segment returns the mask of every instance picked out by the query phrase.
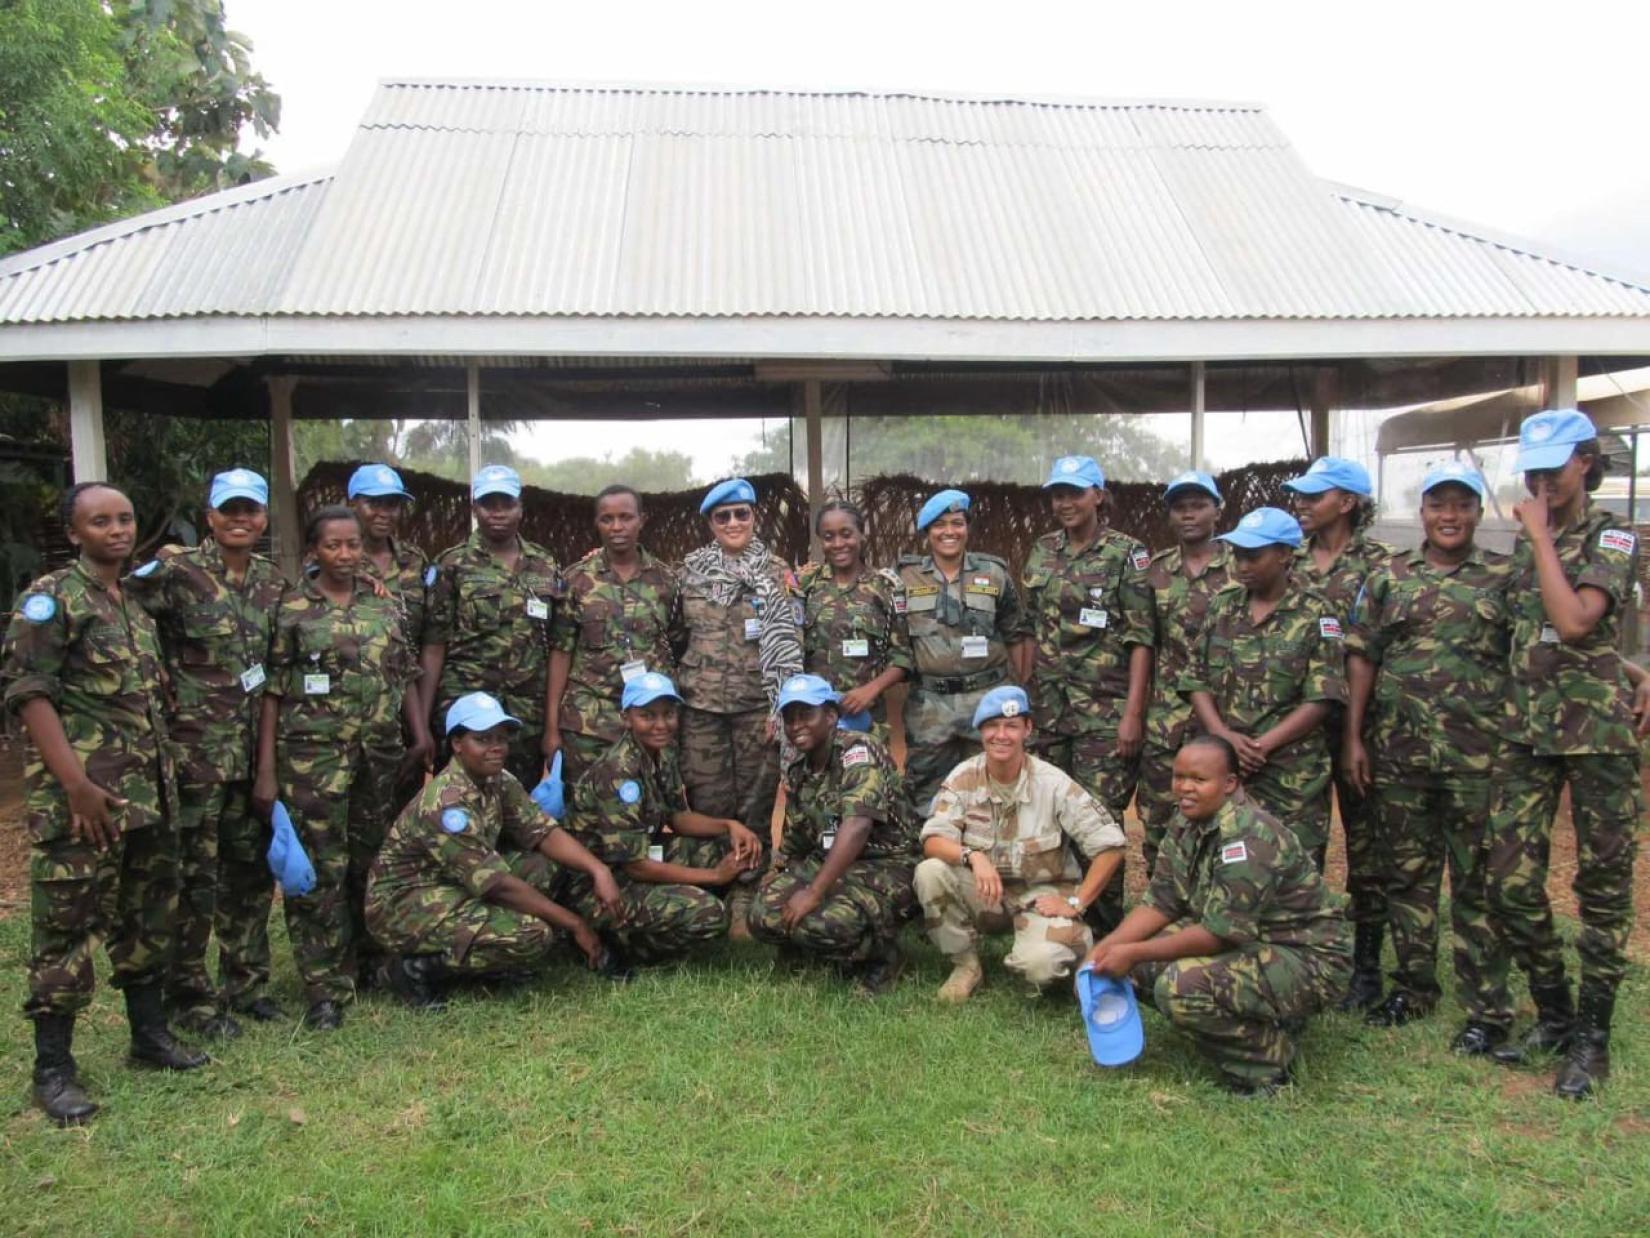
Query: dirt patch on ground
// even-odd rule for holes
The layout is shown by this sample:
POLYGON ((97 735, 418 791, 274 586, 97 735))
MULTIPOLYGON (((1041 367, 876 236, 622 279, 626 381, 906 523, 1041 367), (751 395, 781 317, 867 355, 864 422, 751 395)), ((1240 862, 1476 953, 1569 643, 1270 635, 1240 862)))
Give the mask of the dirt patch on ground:
POLYGON ((0 744, 0 919, 23 912, 27 905, 28 844, 23 826, 22 777, 21 746, 15 742, 0 744))

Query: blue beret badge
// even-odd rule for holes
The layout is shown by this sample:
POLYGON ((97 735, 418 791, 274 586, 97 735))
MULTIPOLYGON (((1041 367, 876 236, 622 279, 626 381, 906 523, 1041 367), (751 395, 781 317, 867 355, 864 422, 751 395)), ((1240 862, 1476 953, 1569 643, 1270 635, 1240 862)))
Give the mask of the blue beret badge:
POLYGON ((451 807, 442 812, 441 824, 444 831, 450 834, 457 834, 465 831, 468 824, 468 814, 463 808, 451 807))
POLYGON ((618 790, 619 798, 626 804, 634 805, 641 799, 641 791, 638 783, 634 780, 627 780, 620 785, 618 790))
POLYGON ((23 601, 20 609, 24 618, 35 624, 42 624, 52 619, 57 610, 56 600, 52 596, 37 593, 28 595, 23 601))

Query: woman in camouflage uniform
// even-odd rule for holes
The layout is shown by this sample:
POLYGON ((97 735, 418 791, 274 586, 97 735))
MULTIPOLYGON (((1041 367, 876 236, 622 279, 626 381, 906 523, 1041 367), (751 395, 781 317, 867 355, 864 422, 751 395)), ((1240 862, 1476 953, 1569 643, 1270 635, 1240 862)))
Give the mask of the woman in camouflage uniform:
MULTIPOLYGON (((1641 799, 1639 751, 1626 675, 1618 649, 1621 614, 1633 604, 1636 536, 1588 499, 1603 479, 1604 461, 1591 421, 1572 409, 1531 416, 1521 427, 1518 463, 1531 496, 1513 509, 1523 529, 1514 551, 1511 586, 1512 644, 1507 743, 1495 774, 1490 813, 1488 888, 1492 912, 1515 959, 1526 973, 1539 1016, 1523 1050, 1566 1053, 1553 1088, 1560 1097, 1587 1096, 1609 1076, 1609 1038, 1616 990, 1626 969, 1626 944, 1633 920, 1632 877, 1641 799), (1578 999, 1574 1005, 1546 891, 1551 827, 1565 785, 1569 788, 1579 864, 1573 883, 1582 925, 1577 944, 1582 969, 1578 999)), ((1497 1056, 1515 1061, 1521 1054, 1508 1046, 1497 1056)))
POLYGON ((326 507, 308 521, 304 542, 317 570, 284 595, 276 619, 261 718, 254 802, 266 816, 277 796, 286 805, 317 873, 312 892, 283 899, 289 936, 309 1004, 305 1023, 320 1030, 335 1030, 342 1022, 342 1008, 375 964, 363 910, 367 872, 398 809, 392 795, 407 754, 401 739, 402 719, 423 750, 431 743, 414 681, 418 672, 398 604, 375 589, 361 570, 362 542, 358 519, 347 507, 326 507))
POLYGON ((842 694, 841 713, 849 718, 869 712, 878 739, 887 742, 885 690, 906 678, 913 668, 898 579, 891 570, 872 570, 864 563, 864 516, 854 504, 838 499, 825 503, 814 523, 825 561, 805 568, 799 576, 804 609, 804 664, 807 672, 823 678, 842 694))
POLYGON ((91 953, 100 939, 108 952, 113 986, 126 994, 133 1064, 188 1070, 206 1064, 206 1056, 174 1041, 166 1022, 163 993, 177 895, 177 795, 162 707, 162 662, 155 626, 144 610, 127 600, 118 582, 137 533, 132 505, 123 493, 103 483, 83 483, 68 490, 60 506, 63 523, 80 556, 73 565, 35 580, 21 596, 5 639, 3 659, 4 704, 26 729, 25 778, 26 825, 31 845, 32 938, 25 1015, 35 1023, 34 1103, 57 1125, 82 1124, 98 1111, 81 1086, 71 1050, 75 1019, 90 1003, 94 982, 91 953))

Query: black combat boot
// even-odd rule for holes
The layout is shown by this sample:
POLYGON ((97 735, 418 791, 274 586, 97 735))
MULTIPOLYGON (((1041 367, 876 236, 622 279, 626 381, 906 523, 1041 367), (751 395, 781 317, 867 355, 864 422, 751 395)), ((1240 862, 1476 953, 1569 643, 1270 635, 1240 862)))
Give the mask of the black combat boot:
POLYGON ((1398 1027, 1429 1015, 1435 1003, 1402 989, 1392 991, 1383 1003, 1368 1011, 1364 1020, 1367 1025, 1377 1027, 1398 1027))
POLYGON ((904 965, 904 957, 895 938, 889 938, 878 943, 871 956, 861 967, 856 978, 858 987, 868 996, 878 996, 888 993, 895 987, 904 965))
POLYGON ((33 1072, 33 1102, 58 1126, 80 1125, 89 1120, 98 1110, 98 1106, 90 1100, 78 1081, 76 1064, 71 1053, 75 1016, 71 1014, 41 1014, 34 1017, 36 1055, 33 1072))
POLYGON ((131 986, 124 989, 131 1034, 129 1060, 133 1065, 166 1070, 192 1070, 208 1064, 208 1055, 176 1040, 168 1025, 165 1013, 162 988, 158 985, 131 986))
POLYGON ((1348 990, 1338 1003, 1338 1008, 1342 1013, 1368 1010, 1380 1004, 1384 992, 1380 964, 1384 925, 1377 922, 1356 924, 1355 931, 1353 973, 1348 990))
POLYGON ((440 992, 440 982, 447 972, 439 956, 426 954, 394 956, 384 964, 389 986, 399 999, 412 1008, 434 1013, 446 1008, 440 992))
POLYGON ((1614 991, 1584 981, 1579 992, 1577 1017, 1564 1060, 1555 1077, 1554 1094, 1567 1099, 1581 1099, 1592 1095, 1609 1077, 1609 1036, 1614 1003, 1614 991))
POLYGON ((1561 1053, 1567 1049, 1575 1025, 1575 1012, 1567 980, 1553 985, 1531 986, 1531 995, 1537 1007, 1537 1021, 1520 1043, 1500 1046, 1490 1055, 1501 1064, 1516 1065, 1533 1055, 1561 1053))
POLYGON ((1491 1056, 1506 1043, 1508 1033, 1505 1028, 1476 1021, 1468 1021, 1453 1039, 1450 1046, 1453 1052, 1463 1056, 1491 1056))

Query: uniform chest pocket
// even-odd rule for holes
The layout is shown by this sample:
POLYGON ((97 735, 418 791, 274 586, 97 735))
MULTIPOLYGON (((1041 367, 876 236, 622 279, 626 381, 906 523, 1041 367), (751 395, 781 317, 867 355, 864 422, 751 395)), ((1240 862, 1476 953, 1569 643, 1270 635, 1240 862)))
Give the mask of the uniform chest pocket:
POLYGON ((87 628, 77 648, 82 672, 75 677, 77 687, 90 694, 113 696, 127 691, 128 681, 136 679, 137 655, 130 647, 125 633, 115 626, 98 623, 87 628))
POLYGON ((338 669, 347 661, 354 662, 358 643, 352 629, 318 622, 299 624, 295 630, 296 672, 300 674, 330 673, 338 669))
POLYGON ((180 621, 184 636, 193 641, 209 641, 232 636, 237 632, 237 623, 234 615, 227 606, 214 603, 204 603, 191 606, 182 611, 180 621))
POLYGON ((1051 882, 1058 881, 1065 875, 1067 856, 1064 837, 1057 833, 1045 835, 1039 835, 1023 840, 1019 845, 1018 876, 1027 883, 1051 882))
POLYGON ((508 599, 506 590, 494 582, 465 582, 459 587, 458 610, 460 622, 473 631, 487 631, 498 627, 502 623, 508 599))
POLYGON ((915 636, 932 635, 938 628, 940 595, 937 590, 931 593, 915 594, 908 593, 906 599, 906 615, 908 630, 915 636))
POLYGON ((974 849, 989 853, 992 849, 996 840, 993 810, 988 802, 964 809, 961 822, 962 844, 974 849))
POLYGON ((1306 669, 1317 636, 1315 627, 1307 633, 1288 636, 1279 635, 1262 642, 1261 671, 1274 698, 1280 701, 1294 697, 1306 675, 1306 669))
POLYGON ((964 617, 967 630, 973 634, 986 635, 995 630, 998 599, 995 594, 965 589, 962 598, 964 617))

